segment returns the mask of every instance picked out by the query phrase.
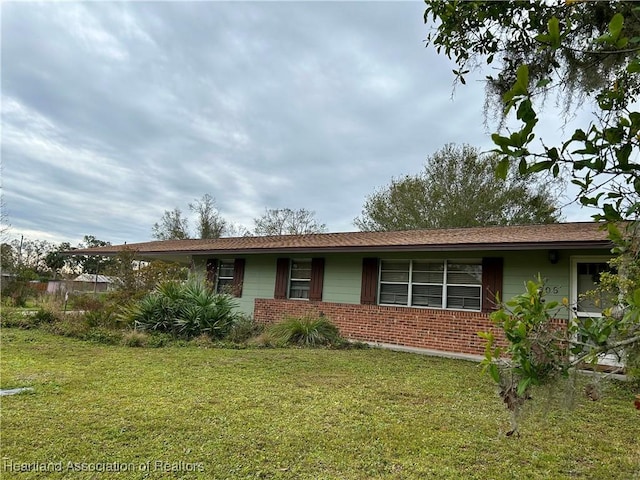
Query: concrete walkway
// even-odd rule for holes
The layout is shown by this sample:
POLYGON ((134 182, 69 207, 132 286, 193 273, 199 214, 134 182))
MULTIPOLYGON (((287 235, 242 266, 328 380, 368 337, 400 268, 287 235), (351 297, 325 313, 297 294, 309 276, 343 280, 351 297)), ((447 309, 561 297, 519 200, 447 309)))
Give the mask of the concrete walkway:
POLYGON ((0 396, 16 395, 17 394, 24 392, 29 392, 34 390, 33 388, 29 387, 20 387, 22 388, 17 388, 4 390, 0 390, 0 396))

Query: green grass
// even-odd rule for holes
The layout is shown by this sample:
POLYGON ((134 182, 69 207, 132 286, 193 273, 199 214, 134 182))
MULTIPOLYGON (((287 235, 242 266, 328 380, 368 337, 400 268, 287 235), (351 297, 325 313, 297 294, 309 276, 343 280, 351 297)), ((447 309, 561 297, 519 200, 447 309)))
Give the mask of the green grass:
POLYGON ((2 478, 113 478, 113 474, 91 472, 91 468, 126 464, 131 469, 114 478, 207 478, 234 479, 257 478, 308 479, 513 479, 640 478, 640 412, 633 408, 634 389, 628 385, 610 384, 601 400, 595 403, 578 396, 573 410, 563 410, 534 399, 517 438, 504 436, 510 421, 489 380, 480 376, 477 364, 380 350, 273 349, 202 349, 191 346, 150 349, 98 345, 30 330, 2 329, 1 388, 32 386, 35 392, 1 398, 1 430, 2 478), (8 473, 7 464, 49 463, 49 471, 61 467, 63 472, 8 473), (166 462, 180 472, 167 473, 156 469, 155 461, 166 462), (86 471, 69 470, 69 462, 85 465, 86 471), (149 463, 150 471, 142 472, 138 465, 149 463), (200 465, 205 472, 185 472, 200 465))

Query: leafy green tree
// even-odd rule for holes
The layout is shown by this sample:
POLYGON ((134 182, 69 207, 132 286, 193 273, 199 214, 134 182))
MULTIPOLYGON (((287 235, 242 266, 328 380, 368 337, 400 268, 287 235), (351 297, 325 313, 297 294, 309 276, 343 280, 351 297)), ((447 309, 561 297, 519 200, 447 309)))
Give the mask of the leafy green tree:
POLYGON ((55 279, 60 271, 65 266, 67 262, 67 258, 61 252, 67 251, 71 249, 71 246, 69 242, 62 242, 55 250, 51 250, 45 257, 44 261, 46 265, 53 273, 55 279))
POLYGON ((221 216, 215 205, 215 200, 210 194, 204 194, 201 199, 189 204, 189 209, 197 215, 197 237, 203 239, 213 239, 221 237, 225 232, 227 228, 227 222, 221 216))
POLYGON ((120 303, 125 303, 138 299, 152 291, 159 283, 173 280, 178 281, 188 279, 188 268, 175 263, 156 260, 149 262, 137 260, 137 251, 129 247, 125 247, 114 257, 114 261, 105 272, 117 278, 116 291, 111 295, 120 303))
POLYGON ((600 208, 599 219, 614 220, 637 218, 640 187, 640 165, 637 158, 639 143, 640 115, 634 102, 640 92, 640 7, 634 2, 523 2, 445 1, 428 0, 424 21, 432 20, 439 22, 427 38, 428 43, 457 63, 454 74, 461 83, 470 70, 490 66, 492 74, 487 76, 487 109, 497 108, 505 120, 514 118, 521 128, 507 135, 499 131, 492 136, 502 160, 498 170, 503 177, 507 175, 509 163, 516 163, 522 173, 550 171, 556 176, 565 170, 580 189, 578 199, 582 204, 600 208), (537 110, 544 106, 544 100, 555 94, 565 116, 571 113, 571 105, 591 104, 595 114, 589 124, 573 131, 562 145, 550 146, 536 140, 535 130, 539 120, 537 110))
POLYGON ((476 148, 467 145, 459 146, 448 144, 430 157, 421 173, 393 180, 390 185, 377 191, 366 199, 361 216, 355 219, 354 223, 362 231, 407 230, 426 228, 467 227, 472 226, 547 223, 559 221, 555 192, 551 189, 552 182, 541 183, 533 182, 530 176, 518 174, 517 168, 512 168, 505 180, 498 179, 494 172, 500 159, 495 155, 484 155, 476 148))
MULTIPOLYGON (((634 2, 613 1, 607 2, 478 2, 465 2, 428 0, 424 21, 435 20, 437 24, 427 38, 428 43, 457 63, 454 74, 461 83, 470 71, 490 64, 494 73, 487 77, 487 105, 500 109, 503 126, 507 120, 518 127, 509 132, 499 131, 492 135, 500 161, 497 167, 498 174, 506 178, 511 164, 516 164, 521 173, 551 172, 555 176, 568 175, 579 189, 577 200, 583 205, 596 208, 595 220, 605 220, 617 256, 613 262, 619 271, 613 280, 619 293, 615 306, 603 310, 603 316, 581 323, 574 322, 568 327, 574 335, 567 339, 571 353, 579 360, 596 360, 599 355, 624 349, 628 361, 640 357, 640 247, 640 166, 638 154, 640 149, 640 112, 636 101, 640 90, 640 6, 634 2), (538 111, 544 107, 544 100, 555 93, 566 117, 575 103, 589 105, 595 113, 584 126, 568 134, 564 142, 555 146, 537 141, 538 111)), ((510 348, 524 348, 525 367, 536 354, 527 332, 527 325, 534 321, 535 312, 523 312, 523 324, 507 322, 508 314, 494 316, 510 343, 510 348)), ((525 395, 529 384, 551 381, 551 372, 567 368, 566 357, 553 360, 553 367, 534 372, 512 360, 507 372, 518 375, 516 395, 525 395)), ((498 361, 489 349, 488 358, 490 362, 498 361)), ((530 288, 527 295, 535 301, 535 293, 530 288)), ((518 299, 506 304, 505 313, 518 299)))
POLYGON ((14 272, 16 268, 16 256, 17 254, 13 246, 9 243, 4 242, 0 244, 0 266, 3 272, 14 272))
POLYGON ((21 236, 21 239, 13 239, 10 243, 13 254, 13 263, 14 273, 18 274, 19 279, 23 277, 23 273, 28 276, 30 280, 48 276, 48 268, 45 261, 47 254, 55 249, 55 245, 45 240, 34 240, 21 236))
POLYGON ((553 382, 561 374, 567 374, 568 364, 563 360, 569 356, 568 332, 554 327, 552 322, 561 308, 557 302, 548 302, 544 297, 544 283, 540 277, 535 281, 527 281, 526 292, 508 301, 502 309, 492 313, 491 317, 498 327, 504 331, 509 342, 506 350, 496 346, 493 332, 482 332, 478 334, 487 341, 484 361, 482 365, 500 387, 499 393, 511 415, 511 434, 518 432, 518 421, 524 404, 530 397, 531 387, 553 382), (509 357, 503 358, 502 353, 507 353, 509 357))
POLYGON ((152 233, 153 237, 159 240, 180 240, 190 238, 188 226, 188 219, 183 216, 182 212, 179 208, 175 208, 170 211, 165 211, 160 221, 155 223, 152 228, 152 233))
MULTIPOLYGON (((84 273, 97 274, 105 274, 115 262, 113 258, 107 257, 95 256, 78 256, 75 260, 84 273)), ((85 235, 82 242, 78 244, 78 248, 85 249, 111 245, 110 242, 100 240, 92 235, 85 235)))
POLYGON ((323 223, 319 223, 315 218, 315 212, 304 209, 293 210, 288 208, 282 209, 267 209, 261 217, 254 219, 254 226, 253 235, 259 236, 276 235, 300 235, 326 232, 328 227, 323 223))

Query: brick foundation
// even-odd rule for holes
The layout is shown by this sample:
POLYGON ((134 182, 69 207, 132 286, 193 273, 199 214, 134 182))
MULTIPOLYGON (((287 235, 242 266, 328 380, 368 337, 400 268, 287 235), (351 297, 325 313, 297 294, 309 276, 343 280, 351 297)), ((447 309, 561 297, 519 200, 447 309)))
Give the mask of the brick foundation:
POLYGON ((348 339, 430 349, 448 352, 478 355, 484 355, 484 341, 476 333, 480 331, 493 331, 500 344, 504 345, 504 337, 493 325, 487 314, 475 312, 440 310, 417 308, 301 301, 273 299, 255 299, 254 317, 258 322, 269 324, 281 321, 285 315, 298 316, 310 315, 315 316, 322 314, 328 318, 339 328, 342 335, 348 339))

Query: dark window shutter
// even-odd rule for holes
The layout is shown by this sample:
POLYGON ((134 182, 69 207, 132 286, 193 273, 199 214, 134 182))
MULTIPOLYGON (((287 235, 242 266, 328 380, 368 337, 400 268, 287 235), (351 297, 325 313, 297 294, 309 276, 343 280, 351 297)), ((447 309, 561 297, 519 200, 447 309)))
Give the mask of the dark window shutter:
POLYGON ((377 296, 378 272, 378 258, 363 258, 362 267, 361 304, 376 304, 377 296))
POLYGON ((503 258, 499 257, 487 257, 482 259, 482 311, 487 313, 496 310, 498 307, 496 299, 496 294, 502 299, 503 279, 503 258))
POLYGON ((232 289, 234 297, 242 297, 242 293, 244 277, 245 267, 245 259, 237 258, 234 262, 234 268, 233 289, 232 289))
POLYGON ((311 273, 310 284, 309 299, 312 301, 322 301, 323 286, 324 270, 324 258, 313 258, 311 264, 311 273))
POLYGON ((288 258, 278 258, 276 265, 276 275, 275 284, 274 299, 286 299, 287 295, 287 291, 288 283, 290 262, 288 258))
POLYGON ((218 259, 207 259, 206 266, 206 279, 209 284, 211 288, 215 288, 218 270, 218 259))

